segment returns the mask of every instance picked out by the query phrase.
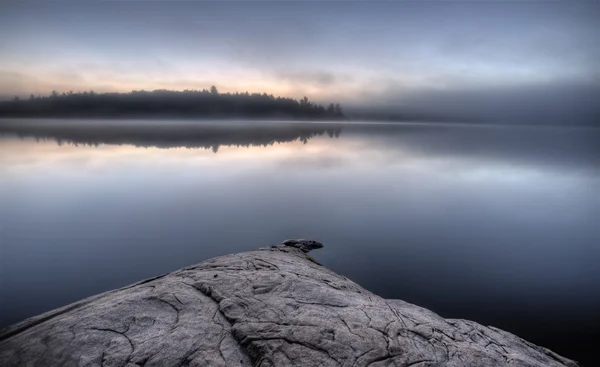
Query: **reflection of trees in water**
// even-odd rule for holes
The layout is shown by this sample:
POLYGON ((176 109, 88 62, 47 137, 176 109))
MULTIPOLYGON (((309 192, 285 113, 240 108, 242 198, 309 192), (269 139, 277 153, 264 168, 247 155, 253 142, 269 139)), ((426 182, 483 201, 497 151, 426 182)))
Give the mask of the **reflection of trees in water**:
POLYGON ((240 147, 261 146, 266 147, 278 143, 300 141, 305 144, 312 138, 326 134, 331 138, 338 138, 344 125, 336 124, 294 123, 233 125, 225 123, 212 125, 202 124, 175 124, 171 123, 157 124, 129 124, 125 122, 121 125, 114 124, 106 125, 95 123, 66 124, 14 122, 16 123, 0 123, 0 133, 17 135, 22 138, 49 139, 55 140, 59 145, 68 144, 78 145, 97 146, 101 144, 118 145, 131 145, 143 147, 173 148, 178 147, 211 149, 215 154, 221 146, 233 146, 240 147))

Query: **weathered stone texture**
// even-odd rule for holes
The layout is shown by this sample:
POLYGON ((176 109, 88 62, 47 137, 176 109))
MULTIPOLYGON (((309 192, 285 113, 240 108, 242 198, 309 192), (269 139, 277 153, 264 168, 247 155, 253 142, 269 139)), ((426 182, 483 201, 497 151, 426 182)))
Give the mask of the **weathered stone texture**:
POLYGON ((398 300, 386 300, 318 264, 297 247, 279 246, 271 248, 218 257, 178 271, 93 297, 30 319, 3 330, 0 336, 0 366, 250 366, 393 366, 577 366, 574 362, 507 332, 470 321, 445 319, 426 309, 398 300))

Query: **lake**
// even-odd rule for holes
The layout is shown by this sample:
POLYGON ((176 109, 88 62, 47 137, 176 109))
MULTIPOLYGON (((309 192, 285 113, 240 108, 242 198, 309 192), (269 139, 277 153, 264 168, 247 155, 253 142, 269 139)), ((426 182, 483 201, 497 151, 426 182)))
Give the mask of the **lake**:
POLYGON ((464 318, 499 327, 571 358, 592 363, 600 340, 600 129, 582 128, 483 126, 448 124, 373 124, 143 121, 1 120, 0 125, 0 327, 68 303, 219 255, 267 246, 291 237, 321 240, 326 247, 311 254, 324 265, 384 297, 401 299, 430 309, 447 318, 464 318))

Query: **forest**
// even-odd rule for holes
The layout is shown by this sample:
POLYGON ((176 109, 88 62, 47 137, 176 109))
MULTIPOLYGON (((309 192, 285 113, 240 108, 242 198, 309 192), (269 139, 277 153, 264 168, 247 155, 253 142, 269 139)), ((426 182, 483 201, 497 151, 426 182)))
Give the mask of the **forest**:
POLYGON ((168 90, 134 91, 127 93, 96 93, 92 91, 60 93, 53 91, 49 96, 36 96, 32 94, 27 100, 15 96, 12 101, 0 102, 0 117, 104 117, 135 118, 139 117, 168 118, 237 118, 256 119, 260 118, 306 120, 341 120, 345 118, 339 103, 330 103, 327 107, 309 100, 306 96, 300 100, 284 97, 276 97, 271 94, 262 93, 221 93, 214 85, 210 89, 175 91, 168 90))

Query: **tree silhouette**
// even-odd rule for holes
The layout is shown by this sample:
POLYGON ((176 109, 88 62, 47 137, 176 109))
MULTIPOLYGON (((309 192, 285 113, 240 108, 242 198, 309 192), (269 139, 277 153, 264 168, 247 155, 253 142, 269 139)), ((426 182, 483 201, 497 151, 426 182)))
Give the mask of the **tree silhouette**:
POLYGON ((36 97, 32 94, 26 101, 16 99, 6 102, 0 102, 0 116, 21 117, 166 117, 239 118, 285 118, 315 120, 339 120, 345 118, 339 104, 331 104, 326 108, 309 100, 307 96, 298 101, 291 98, 277 97, 264 93, 219 93, 216 86, 211 86, 209 90, 195 90, 173 91, 165 90, 143 91, 133 91, 129 93, 94 93, 93 91, 80 93, 69 92, 60 94, 54 90, 48 97, 36 97))
POLYGON ((341 107, 339 103, 336 103, 334 107, 334 113, 335 115, 339 115, 339 116, 343 115, 341 107))
POLYGON ((335 112, 334 104, 332 103, 331 102, 327 108, 327 112, 328 114, 332 114, 332 116, 335 112))

